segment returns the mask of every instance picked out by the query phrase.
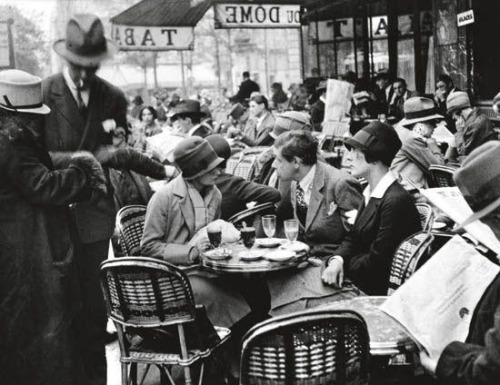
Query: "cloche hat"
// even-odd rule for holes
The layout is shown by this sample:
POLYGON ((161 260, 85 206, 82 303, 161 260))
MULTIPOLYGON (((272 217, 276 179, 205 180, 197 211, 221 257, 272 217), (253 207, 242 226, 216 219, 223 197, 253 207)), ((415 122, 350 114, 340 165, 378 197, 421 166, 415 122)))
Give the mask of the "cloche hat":
POLYGON ((217 155, 209 143, 205 139, 198 137, 189 137, 184 139, 178 144, 174 150, 174 161, 182 172, 182 177, 187 180, 194 179, 203 175, 212 170, 225 160, 217 156, 217 155))
POLYGON ((24 71, 13 69, 0 71, 0 108, 10 111, 17 112, 40 114, 47 114, 51 111, 49 107, 44 104, 43 105, 41 79, 24 71))
POLYGON ((288 111, 281 114, 276 117, 273 129, 269 135, 275 139, 280 136, 283 132, 290 131, 299 130, 312 131, 312 126, 310 118, 308 114, 296 111, 288 111))
POLYGON ((95 15, 91 14, 77 14, 70 19, 67 25, 66 34, 66 38, 56 41, 53 46, 55 52, 70 62, 85 67, 97 67, 102 61, 111 57, 119 50, 114 42, 104 37, 104 27, 101 20, 95 15))

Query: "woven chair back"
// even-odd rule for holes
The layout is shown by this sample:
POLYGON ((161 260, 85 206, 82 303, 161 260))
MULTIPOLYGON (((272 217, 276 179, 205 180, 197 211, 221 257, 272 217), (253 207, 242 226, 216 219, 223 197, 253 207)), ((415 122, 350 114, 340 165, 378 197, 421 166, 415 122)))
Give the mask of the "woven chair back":
POLYGON ((101 266, 101 284, 107 308, 108 316, 115 321, 125 326, 148 327, 156 327, 183 323, 194 320, 195 314, 195 303, 190 283, 184 273, 174 266, 164 261, 145 257, 124 257, 103 262, 101 266))
POLYGON ((126 254, 130 256, 136 256, 141 255, 141 250, 140 243, 142 238, 147 207, 142 205, 133 205, 129 206, 126 206, 119 210, 117 214, 116 223, 120 239, 120 243, 126 254))
POLYGON ((435 165, 431 165, 429 168, 429 172, 431 177, 429 180, 429 187, 452 187, 456 186, 456 185, 453 179, 453 175, 456 169, 457 168, 447 166, 435 165))
POLYGON ((351 311, 331 310, 316 310, 311 312, 290 314, 282 317, 276 317, 257 325, 249 331, 243 339, 242 347, 240 384, 245 385, 290 385, 294 384, 307 385, 345 384, 352 385, 368 384, 369 370, 369 338, 365 321, 356 313, 351 311))
POLYGON ((421 226, 422 231, 431 231, 434 221, 434 216, 432 208, 429 204, 423 203, 417 203, 416 206, 420 218, 421 226))
POLYGON ((428 251, 433 239, 433 235, 425 230, 414 234, 405 239, 396 250, 392 261, 389 279, 388 295, 390 295, 406 281, 417 269, 421 265, 420 260, 428 251))

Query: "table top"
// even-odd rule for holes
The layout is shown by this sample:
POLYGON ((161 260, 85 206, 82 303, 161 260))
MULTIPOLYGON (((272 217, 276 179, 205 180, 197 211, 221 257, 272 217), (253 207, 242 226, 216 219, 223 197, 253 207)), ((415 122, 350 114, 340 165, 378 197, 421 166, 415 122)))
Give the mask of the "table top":
POLYGON ((360 314, 364 319, 367 325, 370 338, 370 350, 372 355, 377 356, 387 356, 406 352, 410 352, 418 350, 417 346, 402 326, 385 313, 380 310, 378 306, 382 305, 387 298, 386 296, 364 296, 346 300, 334 302, 327 305, 322 306, 322 308, 333 309, 343 309, 352 310, 360 314))
MULTIPOLYGON (((229 258, 222 260, 213 260, 207 257, 203 253, 201 256, 201 264, 203 267, 216 272, 225 273, 262 273, 295 267, 306 261, 309 255, 309 247, 305 244, 301 242, 295 241, 299 245, 303 246, 303 251, 295 253, 295 257, 289 260, 281 262, 276 262, 265 259, 266 254, 271 252, 277 250, 277 247, 273 248, 265 248, 255 245, 250 250, 254 252, 262 253, 262 258, 249 261, 241 259, 239 254, 249 251, 240 243, 228 244, 223 247, 231 249, 231 254, 229 258)), ((283 246, 286 247, 287 240, 284 240, 283 246)))

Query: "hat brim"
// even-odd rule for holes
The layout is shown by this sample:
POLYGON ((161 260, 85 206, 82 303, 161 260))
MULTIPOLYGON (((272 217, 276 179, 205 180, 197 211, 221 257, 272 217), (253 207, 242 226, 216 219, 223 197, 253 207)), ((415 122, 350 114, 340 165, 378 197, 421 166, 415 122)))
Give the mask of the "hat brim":
POLYGON ((28 113, 45 115, 50 114, 51 110, 47 105, 43 104, 41 107, 33 108, 15 108, 17 109, 10 108, 0 105, 0 108, 9 111, 21 113, 28 113))
POLYGON ((78 55, 68 50, 65 43, 67 39, 60 39, 53 44, 53 50, 59 55, 68 61, 75 64, 86 67, 96 67, 103 61, 110 58, 115 55, 118 51, 118 47, 111 39, 106 39, 106 50, 99 54, 86 56, 78 55))
POLYGON ((404 127, 407 126, 420 122, 422 122, 432 120, 443 120, 444 118, 445 117, 439 114, 433 114, 431 115, 419 118, 409 119, 402 119, 399 124, 404 127))
POLYGON ((218 157, 213 161, 204 169, 195 174, 195 175, 187 177, 183 175, 184 180, 192 180, 202 176, 206 174, 211 171, 223 162, 225 161, 225 159, 220 157, 218 157))
POLYGON ((175 119, 180 115, 190 116, 197 117, 201 118, 206 116, 207 115, 201 112, 191 112, 185 111, 187 112, 176 112, 171 115, 167 116, 171 119, 175 119))
POLYGON ((352 148, 357 148, 362 150, 366 150, 367 148, 367 146, 358 141, 352 137, 348 137, 344 142, 344 144, 349 150, 352 148))
POLYGON ((495 210, 500 207, 500 197, 497 198, 497 199, 482 209, 476 212, 458 226, 461 228, 481 219, 495 210))

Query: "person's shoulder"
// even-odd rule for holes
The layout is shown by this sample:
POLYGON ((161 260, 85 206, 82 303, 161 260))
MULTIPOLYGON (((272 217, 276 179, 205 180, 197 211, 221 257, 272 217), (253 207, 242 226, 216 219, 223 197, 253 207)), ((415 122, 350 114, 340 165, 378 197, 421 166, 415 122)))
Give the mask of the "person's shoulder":
POLYGON ((414 201, 412 197, 408 191, 396 180, 389 186, 384 195, 383 200, 390 203, 402 204, 402 203, 406 204, 411 203, 414 207, 414 201))
POLYGON ((121 88, 118 87, 114 85, 106 80, 102 78, 97 76, 96 79, 97 82, 101 88, 108 91, 109 92, 124 98, 125 100, 125 95, 121 88))

